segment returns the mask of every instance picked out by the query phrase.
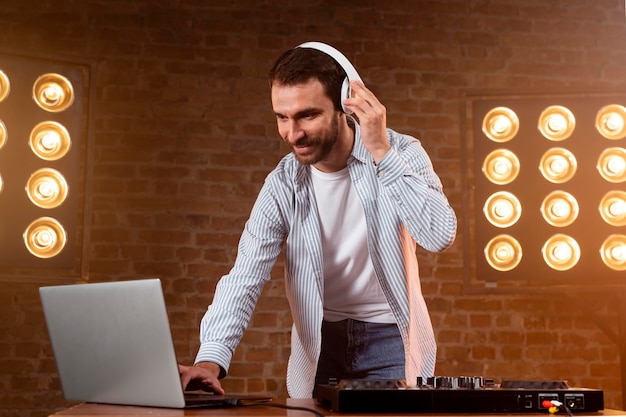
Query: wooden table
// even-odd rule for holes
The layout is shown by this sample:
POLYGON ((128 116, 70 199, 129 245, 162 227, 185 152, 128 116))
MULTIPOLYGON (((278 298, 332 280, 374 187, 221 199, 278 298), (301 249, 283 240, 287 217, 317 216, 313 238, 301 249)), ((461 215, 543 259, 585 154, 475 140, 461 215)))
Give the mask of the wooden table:
MULTIPOLYGON (((192 416, 230 417, 280 417, 284 416, 297 417, 319 417, 316 413, 326 416, 343 416, 360 417, 393 416, 393 414, 351 414, 337 413, 320 406, 312 399, 277 399, 270 403, 277 407, 263 404, 249 406, 220 408, 180 409, 142 407, 87 403, 83 403, 51 415, 50 417, 135 417, 139 416, 146 417, 169 417, 192 416), (308 410, 279 408, 284 406, 301 408, 305 408, 308 410)), ((612 410, 604 410, 597 413, 576 413, 575 417, 621 416, 626 417, 626 411, 612 410)), ((479 414, 419 414, 420 417, 475 417, 479 414)), ((542 416, 548 416, 548 413, 519 413, 517 414, 488 414, 487 417, 502 416, 515 416, 519 417, 542 416)), ((416 414, 395 414, 402 417, 416 414)), ((566 415, 561 413, 557 416, 566 415)))

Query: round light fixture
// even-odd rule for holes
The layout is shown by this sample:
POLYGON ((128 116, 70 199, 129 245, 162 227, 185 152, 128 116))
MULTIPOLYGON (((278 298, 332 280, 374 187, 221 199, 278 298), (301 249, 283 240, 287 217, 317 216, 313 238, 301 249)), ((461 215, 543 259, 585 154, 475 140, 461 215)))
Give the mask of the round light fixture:
POLYGON ((59 254, 63 249, 67 240, 66 232, 60 223, 55 219, 48 217, 42 217, 30 223, 23 235, 24 240, 26 247, 30 253, 39 258, 45 259, 53 257, 59 254))
POLYGON ((626 235, 616 234, 611 235, 604 241, 600 250, 601 257, 604 263, 610 268, 617 271, 622 271, 626 270, 626 235))
POLYGON ((516 196, 509 192, 505 191, 493 193, 487 200, 483 208, 484 215, 491 224, 497 227, 504 228, 511 226, 517 222, 521 215, 521 205, 516 196))
POLYGON ((553 183, 564 183, 570 180, 575 175, 577 168, 577 161, 574 155, 566 149, 558 147, 556 148, 552 148, 544 153, 540 161, 539 169, 545 179, 553 183))
POLYGON ((517 267, 521 260, 522 256, 522 248, 518 241, 510 235, 503 234, 492 238, 484 248, 484 254, 487 261, 492 268, 499 271, 509 271, 517 267))
POLYGON ((26 186, 26 191, 29 198, 34 204, 41 208, 50 209, 60 206, 66 199, 68 192, 68 186, 66 180, 60 172, 50 168, 43 168, 34 172, 30 177, 26 186))
POLYGON ((34 127, 30 134, 29 145, 31 149, 39 158, 50 161, 59 159, 66 155, 70 149, 71 145, 71 141, 70 136, 66 128, 58 122, 50 121, 46 121, 40 123, 34 127))
POLYGON ((546 222, 555 227, 564 227, 570 225, 577 219, 579 211, 579 206, 577 200, 569 193, 560 190, 551 192, 543 201, 541 207, 541 212, 546 222))
POLYGON ((608 148, 603 151, 598 159, 597 166, 596 166, 601 176, 607 181, 614 183, 620 183, 626 181, 626 149, 618 147, 611 147, 613 148, 608 148))
POLYGON ((578 262, 580 258, 580 248, 576 240, 569 236, 564 234, 555 234, 547 240, 542 248, 542 253, 544 260, 548 266, 557 271, 565 271, 574 267, 578 262))
POLYGON ((497 142, 505 142, 510 140, 517 134, 519 127, 519 119, 514 111, 505 107, 497 107, 490 110, 485 116, 483 120, 482 129, 483 133, 491 140, 497 142))
POLYGON ((573 133, 576 124, 574 115, 570 110, 563 106, 556 105, 547 107, 541 114, 539 118, 538 128, 544 137, 553 141, 561 141, 566 139, 573 133))
POLYGON ((1 119, 0 122, 0 148, 1 150, 6 143, 8 136, 7 130, 5 125, 3 121, 1 119))
POLYGON ((511 151, 504 149, 498 149, 491 152, 484 160, 482 170, 488 180, 495 184, 502 185, 507 184, 515 180, 519 173, 520 167, 520 162, 516 155, 511 151))
POLYGON ((10 92, 10 82, 8 77, 4 72, 0 70, 0 102, 1 102, 6 98, 7 98, 10 92))
POLYGON ((33 88, 33 100, 43 109, 50 112, 60 112, 71 106, 74 100, 74 92, 71 82, 65 77, 59 74, 49 73, 40 76, 35 82, 33 88))
POLYGON ((618 140, 626 137, 626 108, 623 106, 615 104, 611 104, 601 108, 597 114, 595 124, 596 128, 601 135, 608 139, 614 140, 618 140))
POLYGON ((619 190, 614 190, 606 193, 601 200, 599 207, 600 214, 604 221, 610 225, 619 227, 626 225, 626 192, 619 190))

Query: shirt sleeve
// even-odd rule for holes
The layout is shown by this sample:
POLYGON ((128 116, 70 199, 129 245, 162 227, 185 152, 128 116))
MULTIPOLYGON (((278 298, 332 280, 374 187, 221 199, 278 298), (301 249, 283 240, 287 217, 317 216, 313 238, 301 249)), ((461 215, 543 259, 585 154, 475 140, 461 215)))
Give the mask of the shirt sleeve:
POLYGON ((457 227, 457 218, 444 193, 442 183, 434 170, 430 159, 421 144, 417 139, 406 136, 399 137, 397 133, 389 132, 392 149, 379 162, 376 167, 376 174, 384 190, 384 195, 392 200, 403 223, 413 238, 419 245, 428 250, 437 252, 445 250, 454 243, 457 227))
POLYGON ((236 347, 239 343, 248 324, 265 283, 270 279, 270 273, 281 250, 287 232, 272 180, 266 181, 258 196, 240 239, 235 263, 230 272, 222 277, 217 284, 213 300, 202 319, 200 330, 200 347, 194 363, 210 361, 216 363, 222 368, 221 377, 226 375, 236 347))

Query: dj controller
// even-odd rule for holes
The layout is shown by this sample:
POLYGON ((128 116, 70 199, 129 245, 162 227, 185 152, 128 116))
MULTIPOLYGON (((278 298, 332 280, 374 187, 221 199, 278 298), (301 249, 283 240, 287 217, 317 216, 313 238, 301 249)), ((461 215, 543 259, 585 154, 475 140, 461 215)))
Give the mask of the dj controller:
POLYGON ((570 388, 566 381, 503 381, 499 384, 494 384, 493 380, 480 377, 431 377, 417 379, 416 387, 409 387, 403 380, 343 380, 333 383, 316 385, 316 399, 322 406, 338 412, 361 413, 509 413, 572 412, 595 412, 604 409, 603 390, 580 388, 570 388))

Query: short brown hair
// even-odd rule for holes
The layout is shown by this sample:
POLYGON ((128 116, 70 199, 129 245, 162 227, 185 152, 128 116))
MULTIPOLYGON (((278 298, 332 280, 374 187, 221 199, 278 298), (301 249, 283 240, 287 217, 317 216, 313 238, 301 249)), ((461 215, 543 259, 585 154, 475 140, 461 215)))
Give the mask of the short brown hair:
POLYGON ((333 102, 336 109, 342 110, 341 97, 341 89, 343 81, 346 77, 346 74, 342 67, 330 56, 323 52, 312 48, 300 47, 296 47, 285 52, 279 57, 269 72, 270 88, 274 82, 285 85, 293 85, 306 82, 313 78, 319 80, 323 86, 326 94, 333 102))

